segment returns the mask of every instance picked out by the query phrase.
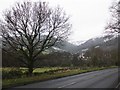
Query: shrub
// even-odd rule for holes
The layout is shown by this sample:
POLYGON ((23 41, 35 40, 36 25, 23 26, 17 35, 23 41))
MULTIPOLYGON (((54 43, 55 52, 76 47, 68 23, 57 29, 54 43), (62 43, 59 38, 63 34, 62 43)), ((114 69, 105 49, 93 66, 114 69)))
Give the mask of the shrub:
POLYGON ((20 78, 21 77, 23 73, 22 72, 19 68, 12 68, 8 69, 5 70, 4 68, 2 71, 2 78, 5 79, 20 78))

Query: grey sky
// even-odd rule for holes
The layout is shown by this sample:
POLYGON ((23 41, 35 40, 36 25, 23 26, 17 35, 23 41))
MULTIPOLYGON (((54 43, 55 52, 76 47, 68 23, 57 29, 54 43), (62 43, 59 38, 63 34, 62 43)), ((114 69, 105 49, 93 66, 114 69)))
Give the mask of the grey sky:
MULTIPOLYGON (((63 8, 63 9, 66 13, 68 15, 71 17, 70 20, 70 21, 72 25, 72 33, 70 37, 69 38, 70 41, 73 41, 86 40, 90 38, 95 37, 99 35, 101 35, 104 30, 104 28, 107 22, 109 21, 110 17, 109 8, 111 5, 113 0, 44 0, 45 1, 49 2, 49 5, 54 7, 55 6, 59 5, 59 6, 63 8)), ((20 1, 24 1, 22 0, 0 0, 0 17, 2 17, 2 13, 5 9, 9 8, 14 5, 15 1, 19 2, 20 1)), ((32 1, 40 1, 38 0, 29 0, 32 1)), ((40 0, 42 1, 44 1, 42 0, 40 0)))

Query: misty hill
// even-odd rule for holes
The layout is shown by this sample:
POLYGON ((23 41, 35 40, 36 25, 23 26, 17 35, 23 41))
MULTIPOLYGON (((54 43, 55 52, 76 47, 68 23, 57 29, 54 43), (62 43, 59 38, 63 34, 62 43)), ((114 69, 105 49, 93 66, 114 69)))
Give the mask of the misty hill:
POLYGON ((87 50, 92 47, 100 47, 105 50, 117 49, 118 45, 118 40, 117 35, 105 35, 107 36, 96 37, 98 38, 93 38, 88 40, 84 43, 78 46, 78 51, 79 49, 78 53, 83 51, 87 50))
POLYGON ((56 52, 59 52, 57 51, 62 52, 69 52, 74 54, 75 53, 80 53, 85 51, 89 49, 90 48, 95 47, 97 47, 95 48, 100 47, 105 50, 117 49, 118 45, 118 42, 117 35, 107 35, 103 36, 90 39, 86 41, 80 45, 78 46, 74 44, 70 43, 66 41, 63 41, 61 45, 61 43, 57 43, 55 46, 48 50, 56 52))
POLYGON ((78 52, 77 51, 77 45, 75 45, 66 41, 61 42, 63 43, 58 43, 54 46, 56 47, 67 52, 74 53, 78 52))

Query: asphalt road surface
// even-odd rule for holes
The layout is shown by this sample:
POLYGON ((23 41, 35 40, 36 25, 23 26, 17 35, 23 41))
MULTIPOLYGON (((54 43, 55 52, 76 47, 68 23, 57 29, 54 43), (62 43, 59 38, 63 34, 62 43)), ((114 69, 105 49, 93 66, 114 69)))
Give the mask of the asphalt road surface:
POLYGON ((113 68, 115 69, 109 69, 97 71, 90 72, 77 75, 71 76, 66 77, 52 80, 45 81, 37 83, 25 85, 24 86, 14 87, 17 88, 117 88, 119 87, 118 76, 118 68, 113 68))

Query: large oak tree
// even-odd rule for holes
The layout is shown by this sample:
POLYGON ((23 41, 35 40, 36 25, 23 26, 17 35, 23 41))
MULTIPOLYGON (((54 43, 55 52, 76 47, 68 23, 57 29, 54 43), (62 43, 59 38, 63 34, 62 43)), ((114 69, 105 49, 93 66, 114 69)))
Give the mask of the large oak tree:
POLYGON ((51 47, 57 43, 55 42, 59 42, 67 38, 69 34, 69 31, 71 27, 71 25, 69 22, 69 17, 63 12, 61 8, 58 7, 54 8, 50 8, 48 4, 45 2, 26 2, 22 3, 16 3, 16 5, 11 9, 6 11, 4 15, 4 19, 1 21, 0 26, 0 27, 2 31, 3 43, 3 47, 11 47, 16 53, 25 58, 20 59, 28 68, 29 75, 32 75, 33 70, 35 61, 37 60, 38 54, 39 56, 41 52, 51 47))

